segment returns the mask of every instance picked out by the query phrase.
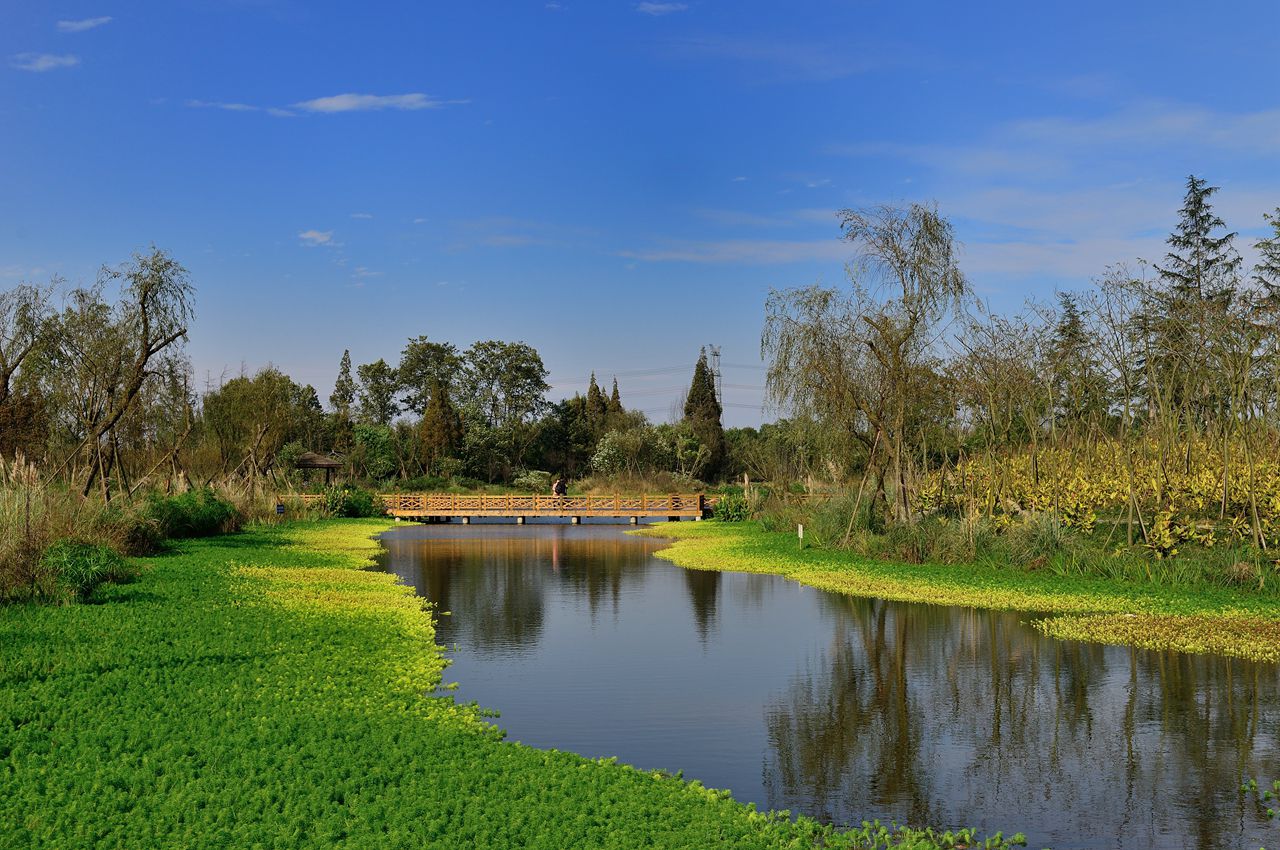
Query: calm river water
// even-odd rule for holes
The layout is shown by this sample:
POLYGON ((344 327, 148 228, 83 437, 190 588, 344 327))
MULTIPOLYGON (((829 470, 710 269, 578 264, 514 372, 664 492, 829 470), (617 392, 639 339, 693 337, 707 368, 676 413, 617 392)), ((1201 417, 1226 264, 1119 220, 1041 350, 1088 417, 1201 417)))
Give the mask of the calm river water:
POLYGON ((1280 667, 1232 660, 1055 641, 1035 633, 1025 615, 858 599, 819 591, 773 576, 682 570, 652 556, 661 541, 625 536, 625 526, 476 524, 407 527, 384 535, 384 565, 451 616, 440 617, 438 641, 451 649, 458 699, 501 711, 498 722, 512 740, 676 772, 769 809, 785 809, 841 824, 870 819, 1027 833, 1031 848, 1248 848, 1280 845, 1280 823, 1267 824, 1237 791, 1242 776, 1280 779, 1280 667))

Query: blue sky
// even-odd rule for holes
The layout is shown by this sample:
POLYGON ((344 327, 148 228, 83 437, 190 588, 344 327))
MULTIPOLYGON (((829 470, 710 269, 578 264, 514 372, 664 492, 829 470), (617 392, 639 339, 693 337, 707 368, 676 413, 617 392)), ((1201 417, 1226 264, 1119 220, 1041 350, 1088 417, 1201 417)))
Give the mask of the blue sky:
POLYGON ((1280 3, 1242 2, 1210 11, 1204 3, 649 2, 338 3, 198 0, 158 3, 0 2, 0 287, 60 275, 77 284, 154 242, 187 265, 199 290, 190 353, 200 381, 273 363, 328 396, 343 348, 358 362, 397 358, 406 337, 422 335, 464 346, 479 338, 523 339, 543 353, 557 397, 584 388, 587 374, 619 375, 624 401, 663 420, 686 384, 701 344, 722 346, 729 425, 761 419, 759 336, 769 288, 842 283, 849 248, 838 240, 836 209, 870 203, 936 200, 966 245, 962 263, 978 293, 1001 311, 1087 283, 1109 263, 1161 257, 1189 172, 1221 186, 1216 208, 1248 242, 1262 232, 1262 213, 1280 205, 1280 3))

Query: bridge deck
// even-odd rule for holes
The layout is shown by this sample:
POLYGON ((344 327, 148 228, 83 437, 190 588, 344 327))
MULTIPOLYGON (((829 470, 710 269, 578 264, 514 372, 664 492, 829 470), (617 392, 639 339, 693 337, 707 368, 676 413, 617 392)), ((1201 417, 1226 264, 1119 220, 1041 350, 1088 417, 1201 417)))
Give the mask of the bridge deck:
MULTIPOLYGON (((379 494, 388 515, 404 518, 455 517, 688 517, 701 518, 710 506, 703 494, 685 494, 630 496, 565 496, 537 495, 379 494)), ((321 497, 317 496, 301 496, 304 504, 321 497)))

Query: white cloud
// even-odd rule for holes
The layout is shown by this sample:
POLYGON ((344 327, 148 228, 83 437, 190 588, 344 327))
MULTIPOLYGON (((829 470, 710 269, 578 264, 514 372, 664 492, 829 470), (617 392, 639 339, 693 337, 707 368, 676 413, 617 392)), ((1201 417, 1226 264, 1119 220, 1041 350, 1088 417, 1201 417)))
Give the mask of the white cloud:
POLYGON ((413 219, 413 224, 425 224, 428 220, 427 218, 419 217, 413 219))
POLYGON ((681 3, 673 3, 641 2, 636 5, 636 11, 645 14, 653 16, 661 16, 686 11, 688 8, 687 4, 681 3))
POLYGON ((412 93, 396 95, 380 95, 347 93, 304 101, 294 104, 294 108, 305 112, 324 113, 336 113, 360 111, 377 111, 390 109, 410 111, 441 108, 447 105, 467 102, 458 100, 444 100, 421 93, 412 93))
POLYGON ((312 229, 299 232, 298 236, 303 245, 309 247, 332 245, 333 231, 320 231, 312 229))
POLYGON ((32 72, 45 72, 60 68, 77 66, 80 62, 79 57, 71 54, 57 55, 53 54, 23 53, 11 57, 11 66, 17 69, 32 72))
POLYGON ((197 100, 186 100, 186 106, 194 108, 205 108, 236 112, 259 112, 278 117, 296 117, 296 113, 283 109, 272 107, 262 107, 254 105, 235 102, 222 102, 197 100))
POLYGON ((354 219, 369 220, 373 219, 375 217, 371 214, 366 212, 356 212, 350 214, 350 218, 354 219))
POLYGON ((114 19, 109 16, 98 17, 76 20, 59 20, 56 25, 57 29, 62 32, 71 33, 77 33, 97 28, 110 22, 114 19))

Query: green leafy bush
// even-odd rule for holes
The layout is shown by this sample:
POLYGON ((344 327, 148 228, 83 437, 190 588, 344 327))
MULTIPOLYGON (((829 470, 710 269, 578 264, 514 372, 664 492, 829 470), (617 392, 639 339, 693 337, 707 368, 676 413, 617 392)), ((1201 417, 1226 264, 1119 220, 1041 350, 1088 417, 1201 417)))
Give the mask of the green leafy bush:
POLYGON ((53 578, 55 585, 68 595, 80 600, 88 599, 97 587, 105 582, 126 580, 134 577, 136 573, 125 559, 109 547, 72 540, 61 540, 48 547, 41 559, 42 571, 53 578))
POLYGON ((550 492, 552 484, 552 476, 550 472, 535 470, 526 470, 517 475, 512 482, 512 486, 517 489, 537 494, 550 492))
POLYGON ((203 489, 172 496, 151 495, 142 513, 143 517, 154 522, 162 537, 171 539, 204 537, 239 530, 243 520, 234 505, 218 497, 212 490, 203 489))
POLYGON ((345 518, 376 517, 384 514, 385 510, 380 500, 371 491, 347 486, 339 487, 334 486, 324 493, 324 511, 331 516, 345 518))
POLYGON ((750 511, 747 500, 743 494, 739 493, 727 493, 719 498, 714 509, 714 518, 721 521, 732 522, 741 522, 749 518, 750 511))

